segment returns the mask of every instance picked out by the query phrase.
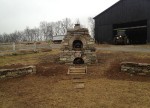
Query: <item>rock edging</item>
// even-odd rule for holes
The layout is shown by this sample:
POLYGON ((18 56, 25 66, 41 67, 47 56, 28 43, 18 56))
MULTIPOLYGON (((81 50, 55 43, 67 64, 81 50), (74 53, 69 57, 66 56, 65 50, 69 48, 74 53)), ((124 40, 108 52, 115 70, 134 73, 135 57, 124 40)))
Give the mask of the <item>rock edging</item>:
POLYGON ((0 79, 9 78, 19 77, 24 75, 31 74, 35 74, 36 72, 36 66, 29 66, 25 67, 12 69, 0 69, 0 79))
POLYGON ((131 74, 141 75, 145 75, 150 76, 150 64, 146 63, 142 63, 128 62, 122 62, 121 65, 121 72, 125 72, 131 74))

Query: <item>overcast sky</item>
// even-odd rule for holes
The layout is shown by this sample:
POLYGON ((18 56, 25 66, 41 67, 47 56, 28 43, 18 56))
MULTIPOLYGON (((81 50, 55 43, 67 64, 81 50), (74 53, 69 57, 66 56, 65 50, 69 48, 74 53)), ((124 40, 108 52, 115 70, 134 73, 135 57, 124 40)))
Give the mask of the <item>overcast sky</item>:
POLYGON ((119 0, 0 0, 0 34, 4 33, 10 33, 15 31, 16 30, 24 30, 27 26, 30 28, 38 27, 40 22, 43 21, 45 21, 49 22, 61 20, 65 18, 70 18, 74 21, 79 18, 79 19, 81 23, 82 24, 86 26, 86 18, 90 17, 94 17, 106 9, 111 6, 119 0))

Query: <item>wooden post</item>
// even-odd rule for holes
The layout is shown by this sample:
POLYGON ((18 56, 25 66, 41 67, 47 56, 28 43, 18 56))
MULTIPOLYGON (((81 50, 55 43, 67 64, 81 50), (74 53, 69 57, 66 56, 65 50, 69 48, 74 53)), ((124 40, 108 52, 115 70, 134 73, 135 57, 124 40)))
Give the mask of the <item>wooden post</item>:
POLYGON ((35 41, 34 44, 34 52, 36 52, 37 46, 35 41))
POLYGON ((17 51, 16 50, 16 46, 14 41, 13 43, 13 52, 17 51))

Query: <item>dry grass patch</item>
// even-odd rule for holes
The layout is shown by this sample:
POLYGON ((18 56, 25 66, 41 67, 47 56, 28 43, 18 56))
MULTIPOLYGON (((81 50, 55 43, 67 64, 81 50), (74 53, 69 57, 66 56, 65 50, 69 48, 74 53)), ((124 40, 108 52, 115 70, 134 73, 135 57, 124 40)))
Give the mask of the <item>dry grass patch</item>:
MULTIPOLYGON (((2 59, 12 63, 18 63, 18 62, 30 64, 35 63, 37 67, 37 74, 35 75, 12 79, 6 80, 0 80, 0 107, 5 108, 9 107, 14 108, 74 108, 129 108, 127 107, 136 108, 149 108, 150 104, 149 99, 150 101, 150 81, 149 77, 130 76, 120 72, 120 63, 126 61, 137 62, 150 63, 150 53, 130 53, 126 52, 104 51, 97 51, 98 64, 90 66, 88 66, 88 74, 82 77, 85 82, 85 89, 74 89, 74 85, 72 77, 66 74, 67 72, 67 65, 63 65, 55 63, 55 59, 59 54, 60 50, 54 50, 51 52, 33 54, 14 56, 5 56, 7 57, 2 59), (29 61, 25 61, 27 58, 29 61)), ((1 66, 7 64, 5 61, 1 66)))
POLYGON ((61 80, 56 77, 28 76, 26 76, 28 77, 11 80, 5 82, 5 85, 1 83, 0 86, 0 96, 1 94, 0 101, 0 106, 3 108, 7 107, 16 108, 26 108, 24 107, 33 108, 33 107, 44 108, 54 107, 61 108, 114 108, 125 108, 129 107, 138 108, 149 108, 150 106, 149 100, 150 98, 150 93, 149 91, 150 87, 150 83, 145 83, 141 82, 110 80, 105 78, 97 79, 86 79, 85 88, 80 90, 78 89, 74 89, 74 84, 73 86, 72 80, 61 80))
MULTIPOLYGON (((52 59, 54 57, 51 55, 57 55, 61 52, 60 51, 59 49, 55 49, 49 52, 44 52, 29 54, 21 55, 17 55, 5 56, 1 56, 0 59, 0 66, 2 66, 14 64, 21 64, 26 65, 37 64, 42 61, 41 60, 40 58, 43 57, 43 58, 47 56, 51 56, 52 59)), ((51 62, 53 62, 52 60, 51 62)))

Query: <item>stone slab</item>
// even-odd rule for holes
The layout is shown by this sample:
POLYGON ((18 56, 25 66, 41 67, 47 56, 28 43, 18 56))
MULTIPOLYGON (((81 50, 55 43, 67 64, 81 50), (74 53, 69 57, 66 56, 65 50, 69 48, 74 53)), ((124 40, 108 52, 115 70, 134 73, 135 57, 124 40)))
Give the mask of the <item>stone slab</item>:
POLYGON ((85 84, 83 83, 76 83, 74 87, 76 89, 84 89, 85 88, 85 84))

